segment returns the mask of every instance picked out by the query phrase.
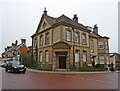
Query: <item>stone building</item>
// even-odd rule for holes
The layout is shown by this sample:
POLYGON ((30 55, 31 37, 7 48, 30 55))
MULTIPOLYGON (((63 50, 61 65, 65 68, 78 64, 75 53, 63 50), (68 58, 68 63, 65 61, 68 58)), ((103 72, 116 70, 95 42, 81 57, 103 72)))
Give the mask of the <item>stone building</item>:
POLYGON ((89 66, 92 66, 92 61, 94 61, 96 65, 97 64, 103 65, 103 67, 107 67, 106 66, 109 62, 109 57, 108 53, 109 53, 108 37, 104 36, 104 37, 98 34, 98 28, 95 24, 93 28, 88 26, 86 26, 80 23, 78 23, 78 18, 76 13, 73 18, 74 19, 71 19, 68 17, 64 15, 64 14, 57 18, 52 17, 48 15, 46 9, 45 9, 40 21, 40 22, 36 31, 31 37, 32 37, 32 51, 34 59, 37 61, 38 65, 42 65, 44 67, 49 65, 53 67, 55 68, 53 69, 70 69, 68 68, 72 65, 74 65, 82 67, 85 65, 83 65, 84 63, 89 66))
POLYGON ((120 71, 120 54, 118 53, 110 53, 110 64, 113 63, 113 67, 116 69, 119 69, 120 71))

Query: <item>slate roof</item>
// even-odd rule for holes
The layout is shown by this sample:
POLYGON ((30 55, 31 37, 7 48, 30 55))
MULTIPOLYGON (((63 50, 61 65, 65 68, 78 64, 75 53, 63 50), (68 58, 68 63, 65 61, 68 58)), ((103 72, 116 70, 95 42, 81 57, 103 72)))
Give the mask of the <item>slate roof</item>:
POLYGON ((81 28, 85 28, 86 30, 86 27, 85 26, 81 24, 76 22, 73 20, 69 18, 63 14, 64 15, 62 15, 59 17, 57 19, 55 23, 63 22, 74 26, 76 28, 80 27, 81 28))
POLYGON ((91 31, 87 29, 86 26, 85 26, 82 24, 76 22, 63 14, 64 15, 59 16, 61 17, 56 18, 46 15, 44 15, 44 18, 52 25, 58 24, 59 23, 63 23, 68 24, 74 26, 74 28, 82 28, 88 30, 89 32, 91 31))
POLYGON ((51 25, 55 24, 56 20, 58 19, 47 15, 44 15, 44 17, 51 25))
MULTIPOLYGON (((46 14, 43 14, 41 19, 44 17, 51 25, 52 26, 59 24, 58 25, 61 23, 67 24, 68 25, 75 29, 79 28, 80 29, 84 29, 82 30, 90 33, 90 37, 101 38, 105 38, 109 39, 109 37, 104 36, 104 37, 98 34, 95 34, 92 32, 93 31, 87 28, 89 26, 84 26, 84 25, 75 21, 64 15, 64 14, 57 18, 52 17, 46 14)), ((41 20, 39 24, 37 31, 38 30, 41 22, 41 20)), ((31 37, 37 34, 38 32, 35 33, 35 34, 31 36, 31 37)), ((40 32, 46 31, 44 30, 40 32)))

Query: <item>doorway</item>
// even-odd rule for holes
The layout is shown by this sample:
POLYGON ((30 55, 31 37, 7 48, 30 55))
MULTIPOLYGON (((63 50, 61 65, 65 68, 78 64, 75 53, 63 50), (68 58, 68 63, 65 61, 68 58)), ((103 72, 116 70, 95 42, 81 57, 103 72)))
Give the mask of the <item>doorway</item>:
POLYGON ((66 55, 60 55, 58 56, 59 58, 59 69, 66 69, 66 55))

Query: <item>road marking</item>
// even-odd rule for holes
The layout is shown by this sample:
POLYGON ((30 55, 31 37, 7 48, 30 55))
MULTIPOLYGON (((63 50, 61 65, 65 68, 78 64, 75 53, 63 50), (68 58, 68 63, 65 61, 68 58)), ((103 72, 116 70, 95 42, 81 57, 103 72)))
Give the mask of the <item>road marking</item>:
POLYGON ((86 79, 84 78, 78 77, 80 78, 78 79, 86 79))
POLYGON ((71 76, 67 76, 65 77, 69 77, 71 76))
MULTIPOLYGON (((98 80, 87 78, 85 78, 73 76, 70 78, 77 78, 83 80, 95 81, 99 82, 112 84, 112 82, 106 82, 102 80, 98 80)), ((71 76, 67 76, 61 75, 59 76, 69 77, 71 76)))
POLYGON ((88 80, 94 80, 92 79, 85 79, 88 80))
POLYGON ((78 78, 76 77, 71 77, 74 78, 78 78))
POLYGON ((100 82, 104 82, 106 81, 98 80, 94 80, 100 82))
POLYGON ((111 82, 105 82, 111 84, 113 83, 111 82))

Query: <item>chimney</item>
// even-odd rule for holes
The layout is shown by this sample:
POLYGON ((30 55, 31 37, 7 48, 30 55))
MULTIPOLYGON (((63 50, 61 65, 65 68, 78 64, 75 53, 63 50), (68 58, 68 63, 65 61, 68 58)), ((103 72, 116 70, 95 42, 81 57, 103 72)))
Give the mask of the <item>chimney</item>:
POLYGON ((13 44, 12 42, 12 47, 15 46, 14 42, 13 44))
POLYGON ((21 43, 24 44, 22 43, 26 44, 26 39, 21 39, 21 43))
POLYGON ((7 48, 5 48, 5 51, 7 51, 7 48))
POLYGON ((19 44, 18 43, 17 39, 15 42, 15 45, 19 44))
POLYGON ((93 32, 94 34, 98 34, 98 29, 97 25, 98 24, 94 25, 93 32))
POLYGON ((46 7, 45 6, 43 13, 44 11, 44 15, 47 15, 46 7))
POLYGON ((78 18, 76 13, 73 18, 74 21, 78 23, 78 18))

